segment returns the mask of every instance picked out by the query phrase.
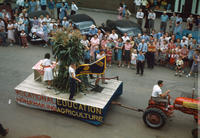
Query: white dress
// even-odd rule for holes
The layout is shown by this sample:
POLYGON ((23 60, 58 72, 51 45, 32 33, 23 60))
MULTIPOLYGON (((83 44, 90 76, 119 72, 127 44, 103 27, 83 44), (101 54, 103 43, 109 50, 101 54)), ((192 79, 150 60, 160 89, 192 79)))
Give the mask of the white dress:
MULTIPOLYGON (((14 29, 10 30, 8 30, 8 39, 15 41, 14 33, 14 29)), ((8 24, 8 28, 13 27, 15 26, 12 24, 8 24)))
POLYGON ((42 64, 44 67, 44 81, 51 80, 53 80, 53 75, 52 68, 51 67, 47 67, 47 66, 51 66, 51 60, 49 59, 44 59, 42 64))
POLYGON ((135 65, 136 63, 137 54, 132 53, 131 56, 131 64, 135 65))

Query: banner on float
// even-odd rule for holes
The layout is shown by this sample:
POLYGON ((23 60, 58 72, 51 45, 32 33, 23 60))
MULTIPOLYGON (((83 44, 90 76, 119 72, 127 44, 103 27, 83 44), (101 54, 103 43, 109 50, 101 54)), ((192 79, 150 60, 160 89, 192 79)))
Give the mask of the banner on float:
POLYGON ((83 120, 88 121, 89 121, 94 124, 101 124, 103 121, 103 110, 100 108, 90 106, 77 103, 65 100, 50 97, 36 94, 28 92, 18 90, 14 90, 16 91, 16 102, 22 105, 33 108, 56 112, 69 116, 83 120))
POLYGON ((76 76, 78 76, 86 74, 104 74, 106 66, 106 56, 103 57, 95 62, 91 64, 83 64, 79 66, 78 67, 76 70, 76 76))

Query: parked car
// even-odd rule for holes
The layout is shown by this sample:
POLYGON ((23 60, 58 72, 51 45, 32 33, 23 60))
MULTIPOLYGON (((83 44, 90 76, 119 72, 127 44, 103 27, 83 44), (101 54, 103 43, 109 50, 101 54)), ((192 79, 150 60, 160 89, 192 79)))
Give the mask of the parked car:
POLYGON ((130 36, 137 36, 137 34, 142 33, 142 30, 138 24, 129 20, 117 20, 115 21, 111 20, 107 20, 106 22, 106 26, 103 27, 105 31, 110 31, 114 29, 115 29, 117 34, 121 36, 125 33, 127 33, 129 37, 130 36))
POLYGON ((42 14, 45 18, 46 15, 51 15, 46 11, 34 11, 36 12, 32 12, 28 14, 29 23, 30 27, 29 29, 28 40, 33 44, 40 44, 44 42, 44 40, 38 36, 33 33, 32 30, 33 25, 32 21, 33 23, 33 18, 36 16, 38 19, 42 14))
POLYGON ((85 14, 76 14, 74 15, 73 15, 69 17, 69 21, 72 21, 73 25, 79 29, 82 35, 83 34, 87 35, 89 34, 90 26, 94 24, 95 26, 96 24, 94 20, 94 19, 89 16, 85 14))

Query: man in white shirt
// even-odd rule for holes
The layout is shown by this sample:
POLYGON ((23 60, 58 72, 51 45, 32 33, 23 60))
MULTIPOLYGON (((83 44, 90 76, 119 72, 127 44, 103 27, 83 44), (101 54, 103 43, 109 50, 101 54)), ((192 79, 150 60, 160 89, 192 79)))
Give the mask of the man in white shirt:
POLYGON ((124 33, 123 37, 122 38, 124 44, 127 40, 130 40, 129 35, 128 37, 127 33, 124 33))
POLYGON ((74 1, 72 1, 71 8, 71 15, 77 14, 76 13, 77 10, 78 12, 78 8, 74 1))
POLYGON ((161 80, 159 80, 157 84, 158 85, 154 85, 152 93, 152 96, 151 96, 153 100, 154 100, 158 102, 169 102, 166 100, 168 93, 169 95, 170 90, 165 91, 167 92, 162 93, 161 87, 163 87, 163 81, 161 80))
POLYGON ((76 91, 76 81, 80 82, 82 81, 77 78, 76 77, 75 71, 76 69, 76 65, 77 64, 73 63, 69 66, 69 70, 70 82, 70 93, 69 100, 75 101, 75 99, 73 99, 73 97, 76 91))
POLYGON ((143 14, 142 9, 138 9, 140 10, 136 13, 137 22, 139 26, 140 25, 141 28, 142 26, 144 16, 144 12, 143 14))
POLYGON ((135 0, 134 2, 136 7, 136 11, 138 11, 141 5, 142 1, 140 0, 135 0))
POLYGON ((115 30, 112 30, 112 32, 109 36, 109 39, 113 39, 115 42, 118 38, 118 36, 115 32, 115 30))

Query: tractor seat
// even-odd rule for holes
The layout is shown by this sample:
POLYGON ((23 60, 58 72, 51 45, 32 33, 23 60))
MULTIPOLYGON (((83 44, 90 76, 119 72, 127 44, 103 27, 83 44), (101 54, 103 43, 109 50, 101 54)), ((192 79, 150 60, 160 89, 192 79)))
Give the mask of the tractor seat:
POLYGON ((198 109, 199 106, 200 108, 200 99, 195 99, 184 97, 178 97, 177 99, 176 97, 174 104, 181 105, 186 108, 197 109, 198 109))
POLYGON ((167 107, 168 103, 169 102, 165 99, 162 99, 151 97, 149 101, 149 105, 155 105, 160 106, 167 107))

